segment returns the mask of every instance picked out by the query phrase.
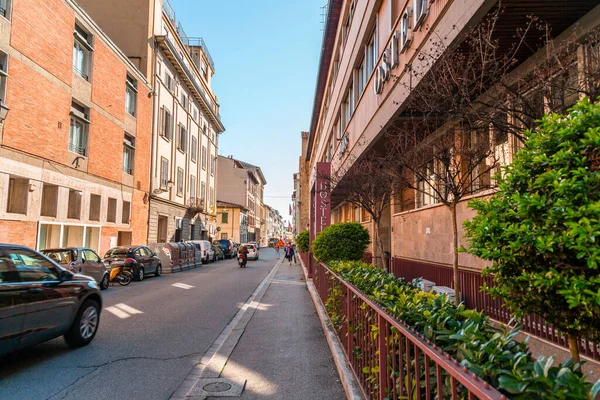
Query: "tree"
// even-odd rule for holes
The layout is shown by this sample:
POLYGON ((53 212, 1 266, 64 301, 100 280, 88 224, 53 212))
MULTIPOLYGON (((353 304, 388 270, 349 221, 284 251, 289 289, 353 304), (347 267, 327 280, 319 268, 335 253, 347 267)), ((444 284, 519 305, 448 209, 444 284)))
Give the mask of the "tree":
POLYGON ((452 127, 447 130, 443 128, 432 134, 424 125, 412 125, 412 129, 389 130, 388 133, 391 137, 387 158, 386 169, 395 179, 395 186, 413 190, 416 195, 415 201, 419 207, 438 203, 442 204, 450 211, 452 231, 453 275, 456 304, 460 303, 461 286, 458 276, 459 272, 458 258, 459 252, 458 239, 457 206, 467 196, 492 187, 493 181, 491 176, 498 166, 497 149, 490 146, 489 127, 471 127, 464 123, 458 127, 452 127))
POLYGON ((580 361, 578 345, 582 336, 597 340, 600 329, 600 191, 600 104, 583 99, 566 115, 552 114, 544 117, 536 131, 527 131, 524 148, 516 155, 512 165, 508 166, 495 196, 489 199, 472 201, 469 206, 477 211, 477 216, 465 223, 466 235, 469 241, 469 253, 493 263, 485 272, 494 275, 495 286, 486 290, 491 294, 502 299, 507 307, 519 318, 534 313, 543 317, 549 323, 568 335, 571 355, 576 364, 580 361))
POLYGON ((381 237, 381 219, 391 205, 391 200, 396 182, 393 176, 386 172, 383 164, 384 160, 374 152, 370 152, 362 158, 353 163, 347 161, 345 165, 352 165, 348 167, 341 166, 329 178, 329 183, 332 190, 332 202, 339 204, 350 204, 361 209, 369 214, 373 220, 375 237, 374 246, 374 254, 373 261, 384 254, 384 246, 381 237))

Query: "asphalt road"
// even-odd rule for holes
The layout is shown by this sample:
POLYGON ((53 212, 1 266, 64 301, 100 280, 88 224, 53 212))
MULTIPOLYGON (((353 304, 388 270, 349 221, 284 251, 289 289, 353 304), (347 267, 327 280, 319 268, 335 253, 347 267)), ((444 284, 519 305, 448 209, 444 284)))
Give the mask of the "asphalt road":
POLYGON ((259 261, 249 261, 246 269, 239 269, 236 260, 224 260, 180 273, 148 278, 142 282, 132 282, 128 287, 112 286, 103 293, 103 308, 99 331, 92 343, 85 348, 70 350, 61 338, 9 356, 0 360, 0 400, 49 399, 115 399, 122 400, 129 399, 164 400, 170 398, 194 366, 193 359, 203 355, 273 267, 275 263, 275 251, 262 248, 259 261))

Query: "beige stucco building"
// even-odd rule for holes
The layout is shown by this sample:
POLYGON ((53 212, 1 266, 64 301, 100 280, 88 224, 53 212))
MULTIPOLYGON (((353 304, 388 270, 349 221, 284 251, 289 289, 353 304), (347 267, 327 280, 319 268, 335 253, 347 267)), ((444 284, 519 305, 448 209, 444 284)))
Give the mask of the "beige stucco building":
POLYGON ((187 36, 167 0, 136 0, 123 3, 119 1, 98 2, 93 0, 79 1, 146 75, 153 87, 153 135, 151 149, 148 242, 158 242, 217 237, 216 225, 217 173, 218 137, 225 129, 220 119, 218 99, 211 86, 211 80, 215 71, 213 61, 203 40, 187 36))
POLYGON ((247 241, 255 241, 263 245, 266 243, 265 226, 265 213, 263 197, 264 187, 267 182, 260 168, 254 165, 229 157, 219 156, 217 169, 218 201, 236 204, 243 206, 248 210, 247 219, 248 230, 247 241))

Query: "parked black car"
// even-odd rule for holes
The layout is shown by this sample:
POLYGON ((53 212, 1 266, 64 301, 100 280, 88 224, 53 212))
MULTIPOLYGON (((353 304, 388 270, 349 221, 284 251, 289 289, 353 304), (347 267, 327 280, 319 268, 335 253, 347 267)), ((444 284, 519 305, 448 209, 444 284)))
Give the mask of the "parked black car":
POLYGON ((236 252, 234 249, 234 244, 232 240, 225 239, 219 240, 218 240, 214 242, 220 244, 224 254, 225 258, 232 258, 235 256, 236 252))
POLYGON ((92 341, 98 329, 102 304, 102 298, 97 284, 92 277, 71 273, 41 254, 26 247, 0 244, 0 356, 53 339, 63 334, 69 347, 78 347, 87 345, 92 341))
POLYGON ((71 248, 51 249, 42 250, 41 253, 72 273, 78 273, 93 277, 99 284, 101 290, 106 290, 109 286, 109 271, 98 255, 92 250, 88 248, 80 248, 75 247, 71 248))
POLYGON ((162 274, 162 266, 159 258, 151 249, 145 246, 128 246, 130 247, 121 246, 109 249, 104 256, 103 261, 108 267, 123 265, 131 268, 134 274, 134 278, 139 281, 141 281, 145 278, 146 274, 153 274, 158 277, 162 274))
POLYGON ((143 281, 147 274, 154 274, 154 276, 160 276, 162 273, 162 266, 158 257, 151 249, 145 246, 121 246, 119 247, 114 247, 106 252, 102 260, 110 270, 113 266, 124 265, 132 269, 134 278, 139 281, 143 281))

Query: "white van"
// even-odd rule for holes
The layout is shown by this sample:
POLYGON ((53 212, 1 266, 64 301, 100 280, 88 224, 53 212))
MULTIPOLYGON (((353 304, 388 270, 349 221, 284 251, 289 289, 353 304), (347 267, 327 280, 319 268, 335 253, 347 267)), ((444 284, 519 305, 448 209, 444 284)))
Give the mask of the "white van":
POLYGON ((208 240, 192 240, 188 242, 190 242, 195 244, 199 244, 201 248, 201 255, 202 263, 208 263, 208 262, 213 260, 214 255, 214 251, 211 244, 208 240))

